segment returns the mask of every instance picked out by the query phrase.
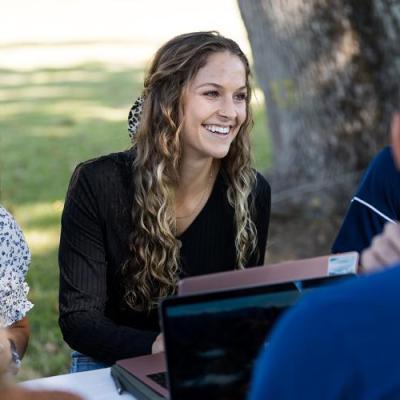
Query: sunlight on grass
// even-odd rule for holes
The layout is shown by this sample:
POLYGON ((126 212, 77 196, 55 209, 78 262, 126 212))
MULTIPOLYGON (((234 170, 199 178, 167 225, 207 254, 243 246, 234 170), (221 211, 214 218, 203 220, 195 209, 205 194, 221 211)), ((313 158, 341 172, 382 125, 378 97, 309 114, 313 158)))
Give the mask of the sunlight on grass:
POLYGON ((60 228, 59 224, 63 207, 63 202, 59 200, 52 202, 42 202, 24 205, 20 206, 14 214, 21 225, 24 226, 24 234, 28 243, 33 256, 39 256, 47 253, 57 248, 59 243, 60 228))
POLYGON ((58 248, 59 240, 60 228, 54 229, 45 229, 35 230, 25 229, 25 236, 31 250, 33 256, 42 255, 48 253, 49 251, 58 248))
MULTIPOLYGON (((113 122, 120 122, 127 118, 128 112, 130 105, 129 103, 122 107, 116 108, 109 106, 103 106, 90 101, 83 101, 72 99, 68 101, 63 100, 55 102, 51 105, 38 107, 41 111, 46 110, 47 119, 57 124, 67 128, 90 119, 95 119, 113 122)), ((35 114, 35 109, 26 110, 17 103, 9 104, 3 108, 1 114, 3 118, 23 117, 29 113, 35 114)), ((69 129, 63 132, 58 132, 50 131, 44 127, 39 131, 31 131, 31 136, 62 136, 75 134, 69 129)))
POLYGON ((76 69, 66 70, 60 69, 58 70, 53 70, 49 74, 49 70, 41 71, 28 71, 24 73, 9 71, 3 71, 0 75, 0 84, 1 90, 6 90, 9 88, 14 88, 17 86, 22 86, 45 85, 51 83, 59 84, 60 80, 64 83, 70 83, 75 82, 79 83, 86 82, 101 82, 104 77, 104 73, 101 71, 97 71, 80 69, 74 70, 76 69))
POLYGON ((13 88, 9 91, 3 90, 0 91, 0 101, 6 101, 10 103, 23 97, 28 98, 35 98, 36 101, 43 99, 55 99, 72 94, 77 97, 84 96, 86 95, 85 91, 74 88, 72 93, 72 90, 68 88, 63 88, 48 86, 33 86, 35 87, 19 88, 13 88))
POLYGON ((117 108, 109 107, 97 104, 95 102, 85 101, 80 102, 75 100, 69 101, 60 101, 48 108, 49 113, 53 115, 63 115, 68 114, 73 117, 75 122, 82 121, 93 118, 106 121, 120 122, 127 118, 128 112, 127 110, 129 106, 127 104, 126 106, 117 108))
POLYGON ((60 200, 52 202, 44 202, 28 204, 23 205, 19 207, 16 216, 21 223, 28 226, 36 222, 41 219, 56 215, 58 218, 61 213, 63 208, 63 202, 60 200))

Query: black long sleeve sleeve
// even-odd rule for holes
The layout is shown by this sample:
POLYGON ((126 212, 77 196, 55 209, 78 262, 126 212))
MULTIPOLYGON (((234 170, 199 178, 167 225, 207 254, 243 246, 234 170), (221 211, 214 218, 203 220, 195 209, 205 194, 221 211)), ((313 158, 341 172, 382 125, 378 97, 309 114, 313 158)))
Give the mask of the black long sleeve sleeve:
POLYGON ((144 354, 151 352, 151 346, 158 332, 141 330, 115 323, 111 318, 107 317, 106 306, 108 295, 108 267, 106 250, 105 235, 101 223, 101 208, 98 204, 98 200, 92 188, 93 184, 83 168, 79 167, 73 175, 67 197, 62 218, 62 231, 60 243, 59 261, 60 267, 60 325, 67 343, 74 349, 98 359, 111 363, 118 359, 144 354))

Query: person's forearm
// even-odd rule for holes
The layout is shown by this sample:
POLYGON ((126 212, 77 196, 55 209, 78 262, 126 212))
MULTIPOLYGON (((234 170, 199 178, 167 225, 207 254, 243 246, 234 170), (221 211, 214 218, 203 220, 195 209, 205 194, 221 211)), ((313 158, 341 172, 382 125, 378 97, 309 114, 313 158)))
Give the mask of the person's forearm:
POLYGON ((27 317, 26 317, 19 321, 18 321, 7 328, 6 333, 7 338, 12 341, 15 345, 18 353, 21 359, 24 355, 28 344, 29 339, 30 331, 29 325, 27 317))
POLYGON ((61 315, 60 322, 60 326, 64 339, 69 345, 73 349, 96 359, 110 364, 120 359, 134 357, 151 353, 151 347, 159 332, 146 331, 132 328, 121 325, 117 325, 109 319, 102 315, 97 313, 72 313, 67 316, 61 315))

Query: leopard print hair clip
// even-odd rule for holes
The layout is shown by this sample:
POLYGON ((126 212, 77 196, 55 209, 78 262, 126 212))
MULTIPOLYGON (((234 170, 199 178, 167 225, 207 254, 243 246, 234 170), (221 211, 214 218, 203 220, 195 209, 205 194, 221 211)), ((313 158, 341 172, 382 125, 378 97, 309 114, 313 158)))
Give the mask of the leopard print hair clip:
POLYGON ((132 141, 134 136, 139 128, 141 116, 143 110, 144 96, 139 96, 131 108, 128 117, 128 133, 131 140, 132 141))

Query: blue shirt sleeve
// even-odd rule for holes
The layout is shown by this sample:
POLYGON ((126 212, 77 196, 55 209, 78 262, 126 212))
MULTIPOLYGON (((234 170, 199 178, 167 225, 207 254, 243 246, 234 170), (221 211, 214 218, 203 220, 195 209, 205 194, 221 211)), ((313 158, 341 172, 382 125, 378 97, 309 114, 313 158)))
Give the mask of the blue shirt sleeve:
POLYGON ((356 251, 360 252, 369 246, 373 237, 382 232, 384 225, 390 220, 396 221, 399 220, 400 206, 400 172, 396 169, 390 148, 386 147, 373 159, 363 177, 359 187, 355 195, 352 200, 336 239, 332 247, 332 252, 335 253, 349 251, 356 251))
POLYGON ((256 364, 248 399, 253 400, 276 399, 284 400, 299 399, 315 400, 326 399, 351 399, 355 387, 349 383, 356 381, 356 377, 352 376, 354 372, 351 367, 346 368, 350 362, 352 366, 351 352, 346 349, 340 333, 336 329, 332 316, 328 309, 315 306, 315 297, 313 302, 306 300, 289 312, 278 325, 271 337, 269 344, 265 346, 256 364))

